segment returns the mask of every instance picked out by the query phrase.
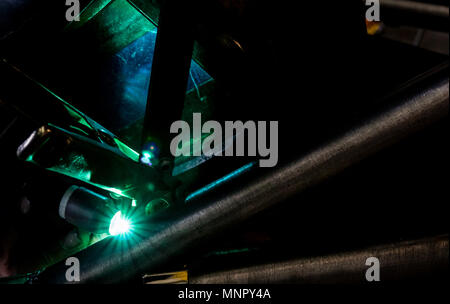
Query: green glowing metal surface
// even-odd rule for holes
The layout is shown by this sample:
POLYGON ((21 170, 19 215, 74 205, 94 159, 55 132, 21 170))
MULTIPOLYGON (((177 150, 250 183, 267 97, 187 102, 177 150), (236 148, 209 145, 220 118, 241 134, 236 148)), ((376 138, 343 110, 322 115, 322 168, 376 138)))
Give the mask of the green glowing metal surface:
POLYGON ((140 161, 139 160, 139 154, 117 138, 114 139, 118 147, 122 153, 123 153, 131 159, 136 162, 140 161))
POLYGON ((98 4, 89 6, 81 15, 80 22, 72 22, 65 30, 72 31, 80 30, 85 36, 90 35, 90 39, 94 39, 102 51, 113 54, 119 51, 148 32, 155 29, 154 25, 134 7, 126 0, 97 0, 98 4))
POLYGON ((122 196, 126 197, 126 196, 122 190, 115 188, 105 186, 101 185, 96 185, 103 189, 111 192, 120 196, 122 196))
POLYGON ((71 125, 70 124, 70 128, 71 128, 80 132, 84 134, 85 135, 89 136, 89 133, 88 133, 81 129, 75 126, 71 125))
MULTIPOLYGON (((92 129, 92 127, 86 120, 75 108, 68 104, 69 103, 64 102, 63 104, 65 108, 71 117, 73 117, 78 123, 87 127, 90 129, 92 129)), ((76 126, 72 126, 70 127, 74 127, 76 126)), ((84 130, 83 132, 85 133, 84 130)), ((56 96, 55 94, 54 96, 56 96)), ((62 100, 61 98, 60 100, 62 100)))

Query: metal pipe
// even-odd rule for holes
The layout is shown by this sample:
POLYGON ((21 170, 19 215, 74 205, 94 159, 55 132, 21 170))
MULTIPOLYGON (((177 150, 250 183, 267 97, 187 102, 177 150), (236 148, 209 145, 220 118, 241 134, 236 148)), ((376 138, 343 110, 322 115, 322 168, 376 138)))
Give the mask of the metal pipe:
MULTIPOLYGON (((274 169, 261 172, 248 183, 243 184, 241 179, 236 179, 231 183, 236 186, 228 191, 218 191, 214 188, 206 194, 193 199, 189 204, 174 212, 163 212, 148 218, 147 223, 136 235, 136 240, 122 241, 110 238, 96 244, 76 255, 80 261, 81 271, 81 281, 76 283, 114 283, 128 280, 147 271, 151 271, 171 257, 186 251, 200 241, 244 220, 271 206, 293 195, 334 175, 361 160, 442 118, 448 116, 449 86, 448 69, 446 68, 411 87, 395 98, 397 103, 342 135, 288 164, 274 169)), ((40 275, 41 282, 67 283, 65 277, 66 268, 64 261, 49 268, 40 275)))
POLYGON ((298 283, 317 284, 340 283, 362 283, 367 282, 365 274, 370 266, 366 266, 366 260, 371 257, 376 257, 380 264, 380 279, 384 282, 406 278, 418 278, 441 273, 448 270, 449 246, 448 235, 438 237, 395 243, 351 252, 347 252, 325 256, 298 259, 254 266, 199 275, 189 278, 189 283, 194 284, 263 284, 298 283))
POLYGON ((423 28, 433 30, 444 32, 448 31, 449 6, 414 1, 394 0, 380 0, 381 12, 381 21, 389 25, 407 25, 419 28, 423 28))
POLYGON ((169 146, 171 138, 170 127, 174 121, 181 119, 188 80, 194 43, 194 37, 193 10, 187 1, 179 0, 164 0, 161 10, 152 67, 149 89, 142 133, 142 150, 149 143, 155 143, 159 146, 161 160, 167 158, 167 162, 171 163, 173 159, 169 146))
POLYGON ((449 18, 449 8, 448 6, 433 4, 414 1, 394 0, 381 0, 380 4, 382 8, 399 10, 420 15, 430 16, 434 17, 445 18, 449 18))

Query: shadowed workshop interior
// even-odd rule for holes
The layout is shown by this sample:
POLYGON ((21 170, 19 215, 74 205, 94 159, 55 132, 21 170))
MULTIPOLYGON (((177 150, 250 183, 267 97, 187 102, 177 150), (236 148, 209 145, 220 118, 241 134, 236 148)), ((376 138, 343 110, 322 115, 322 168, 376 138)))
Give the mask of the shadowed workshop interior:
MULTIPOLYGON (((448 175, 448 0, 381 0, 381 22, 366 21, 366 1, 304 1, 298 6, 291 1, 245 0, 82 0, 79 21, 67 21, 65 1, 5 0, 0 1, 0 166, 3 177, 0 186, 0 282, 11 283, 67 283, 65 259, 72 256, 80 259, 81 283, 365 283, 366 257, 379 256, 384 281, 437 280, 448 277, 447 179, 448 175), (254 156, 232 157, 172 156, 170 152, 170 125, 181 118, 192 125, 193 113, 201 113, 203 121, 278 121, 278 165, 273 168, 260 168, 254 156)), ((191 146, 206 138, 192 138, 191 146)))

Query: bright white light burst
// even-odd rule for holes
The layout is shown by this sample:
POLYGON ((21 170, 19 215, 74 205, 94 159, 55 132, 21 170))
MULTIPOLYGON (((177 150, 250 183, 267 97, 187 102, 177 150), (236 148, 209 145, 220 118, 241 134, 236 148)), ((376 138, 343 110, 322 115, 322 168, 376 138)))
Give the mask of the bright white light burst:
POLYGON ((118 235, 125 234, 130 231, 130 221, 123 217, 121 211, 118 211, 113 217, 111 220, 109 230, 110 235, 114 236, 118 235))

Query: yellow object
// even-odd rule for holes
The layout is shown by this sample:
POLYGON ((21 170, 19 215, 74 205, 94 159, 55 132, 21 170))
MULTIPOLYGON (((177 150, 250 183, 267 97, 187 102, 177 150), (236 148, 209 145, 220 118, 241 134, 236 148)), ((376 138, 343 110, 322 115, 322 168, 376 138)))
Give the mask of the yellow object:
POLYGON ((378 33, 381 29, 381 22, 370 21, 366 20, 366 24, 367 32, 369 35, 374 35, 378 33))

